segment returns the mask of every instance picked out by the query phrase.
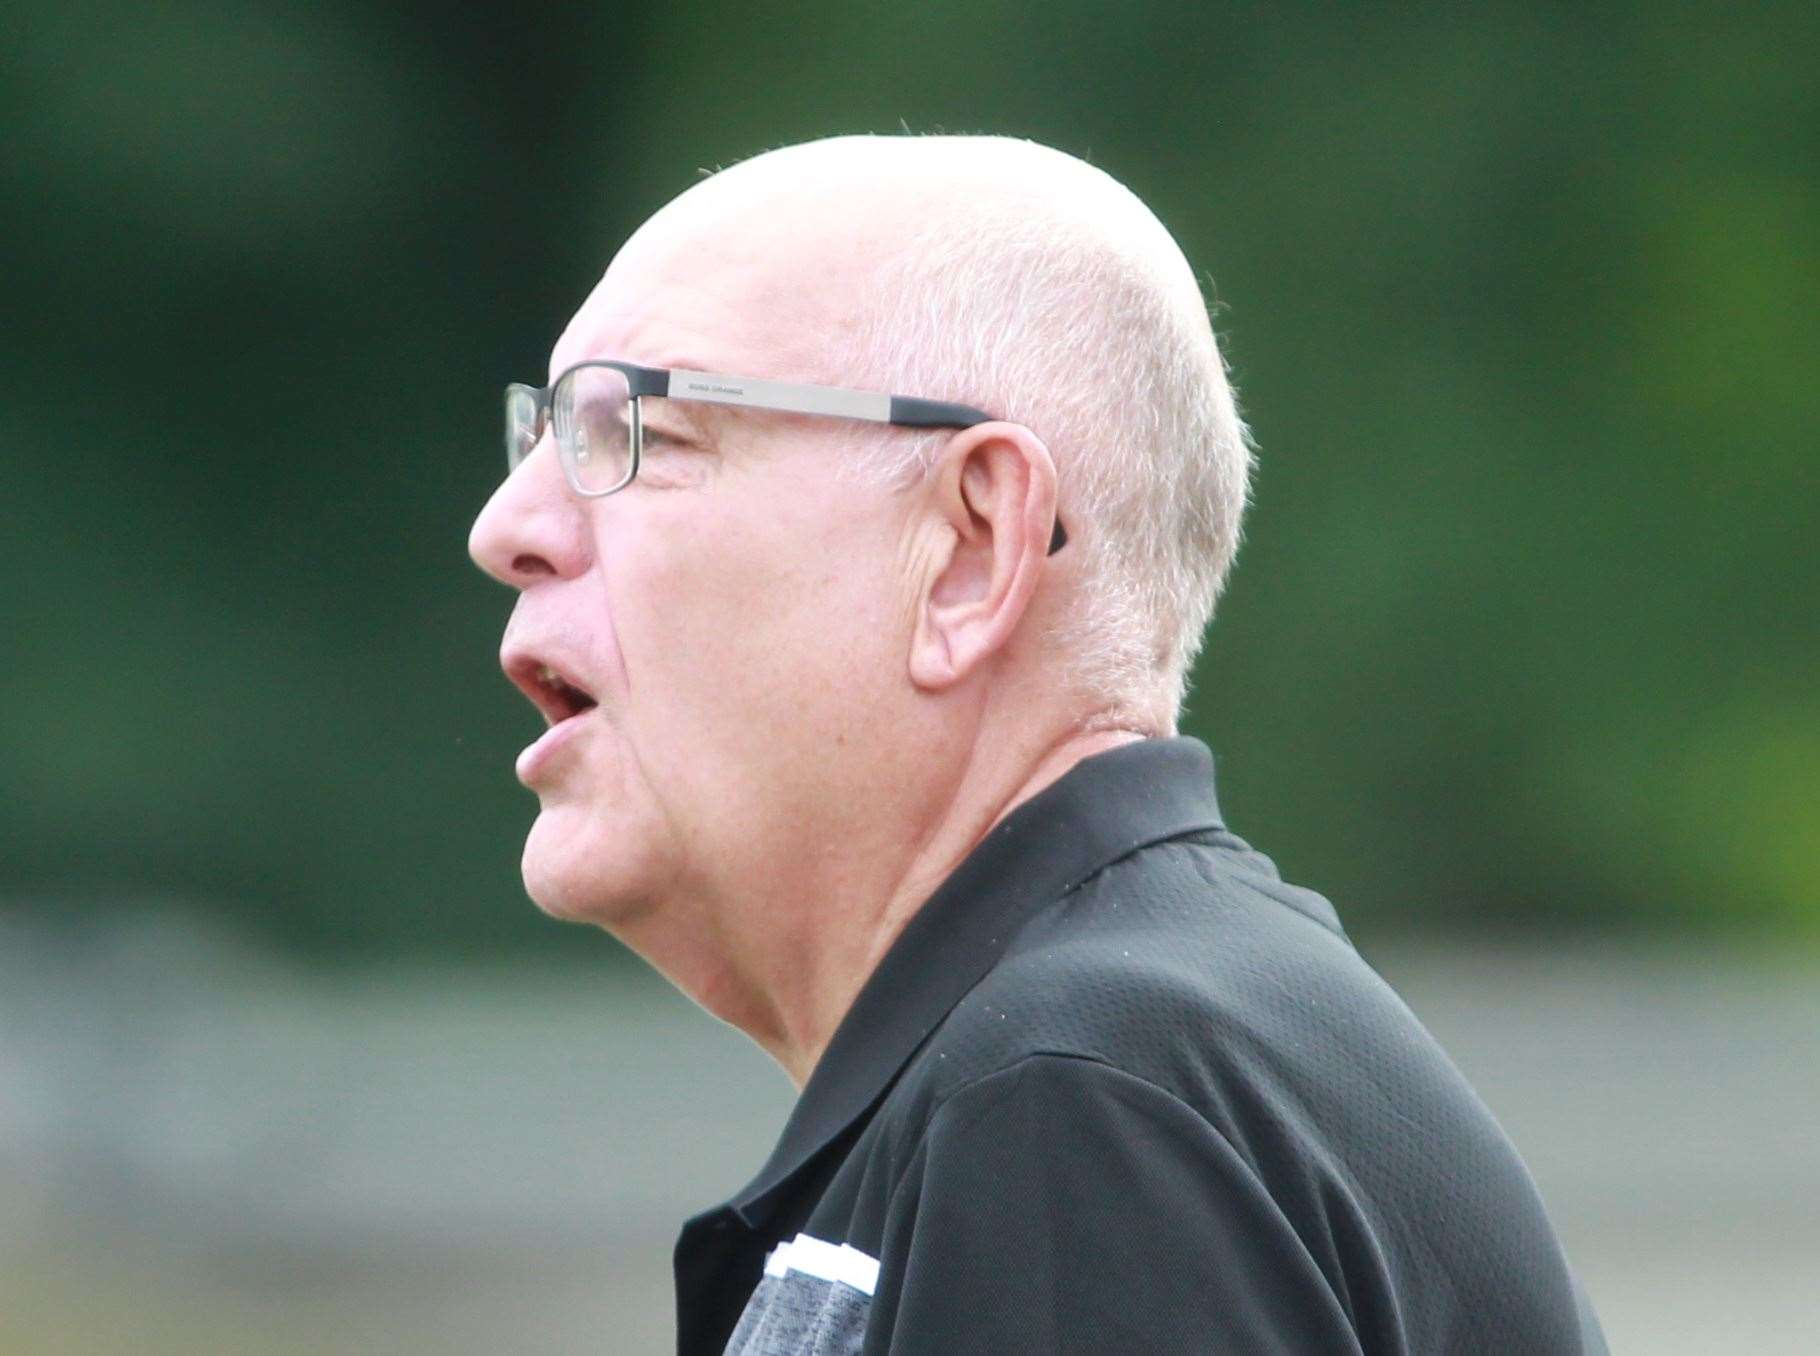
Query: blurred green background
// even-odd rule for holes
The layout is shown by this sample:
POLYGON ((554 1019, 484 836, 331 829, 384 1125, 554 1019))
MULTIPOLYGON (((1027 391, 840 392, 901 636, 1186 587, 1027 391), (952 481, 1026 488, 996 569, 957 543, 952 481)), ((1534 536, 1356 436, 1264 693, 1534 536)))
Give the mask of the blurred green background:
POLYGON ((1263 459, 1246 546, 1201 667, 1187 728, 1215 746, 1229 818, 1298 880, 1330 894, 1364 940, 1412 928, 1670 930, 1812 945, 1820 935, 1820 585, 1816 297, 1820 298, 1820 114, 1812 4, 1408 7, 1045 3, 558 6, 222 3, 17 5, 0 22, 0 268, 6 299, 0 341, 0 628, 0 900, 62 911, 100 900, 177 898, 308 954, 508 955, 600 946, 523 901, 515 863, 533 805, 510 772, 537 719, 494 667, 509 596, 465 559, 465 529, 499 475, 498 388, 544 371, 549 345, 628 231, 707 168, 786 142, 840 131, 1002 131, 1084 154, 1150 201, 1218 292, 1221 330, 1263 459))
POLYGON ((21 2, 0 14, 0 1009, 0 1352, 652 1352, 668 1345, 674 1229, 762 1163, 793 1094, 774 1066, 591 930, 553 924, 523 897, 516 862, 535 807, 511 767, 540 720, 495 667, 510 595, 466 560, 466 529, 500 475, 499 387, 544 373, 549 347, 628 231, 709 167, 834 131, 988 131, 1026 135, 1090 158, 1149 200, 1206 277, 1262 462, 1246 543, 1199 673, 1187 727, 1215 747, 1228 819, 1300 882, 1322 891, 1512 1132, 1620 1352, 1811 1351, 1820 1232, 1820 551, 1820 378, 1820 11, 1808 3, 1416 6, 1008 3, 567 6, 21 2))

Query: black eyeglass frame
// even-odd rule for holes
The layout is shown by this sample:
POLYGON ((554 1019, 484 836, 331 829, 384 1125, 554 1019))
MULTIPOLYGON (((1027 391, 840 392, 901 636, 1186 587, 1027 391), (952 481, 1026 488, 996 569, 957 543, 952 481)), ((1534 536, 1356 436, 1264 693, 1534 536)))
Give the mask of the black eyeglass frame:
MULTIPOLYGON (((507 472, 515 471, 530 451, 521 451, 514 401, 529 396, 533 402, 533 436, 528 447, 535 449, 545 428, 554 426, 554 391, 580 369, 598 367, 614 369, 625 377, 630 397, 630 452, 627 473, 619 483, 603 491, 583 487, 557 436, 559 457, 571 489, 582 497, 597 498, 618 492, 635 479, 642 459, 643 433, 641 398, 647 395, 793 413, 857 419, 912 428, 969 428, 997 417, 970 406, 922 398, 674 369, 653 368, 621 360, 597 359, 575 363, 543 388, 512 382, 505 389, 507 472)), ((1057 515, 1047 554, 1056 554, 1069 540, 1057 515)))

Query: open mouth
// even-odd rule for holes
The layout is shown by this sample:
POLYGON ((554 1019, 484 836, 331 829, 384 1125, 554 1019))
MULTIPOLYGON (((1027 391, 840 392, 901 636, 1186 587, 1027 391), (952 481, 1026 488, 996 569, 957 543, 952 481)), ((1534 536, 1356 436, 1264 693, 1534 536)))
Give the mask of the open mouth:
POLYGON ((517 686, 524 691, 545 717, 547 724, 552 726, 582 714, 598 705, 595 697, 548 664, 532 659, 526 659, 512 666, 509 675, 517 686))

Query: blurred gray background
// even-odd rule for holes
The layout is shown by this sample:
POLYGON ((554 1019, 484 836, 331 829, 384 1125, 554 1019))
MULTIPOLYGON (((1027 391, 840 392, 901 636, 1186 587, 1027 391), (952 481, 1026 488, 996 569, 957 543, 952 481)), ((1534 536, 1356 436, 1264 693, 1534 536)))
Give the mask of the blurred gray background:
MULTIPOLYGON (((572 964, 495 966, 400 963, 306 971, 163 908, 81 930, 0 927, 0 1351, 16 1352, 658 1352, 673 1343, 670 1247, 681 1219, 740 1186, 761 1164, 794 1096, 769 1058, 648 974, 572 964)), ((1618 1353, 1812 1352, 1820 1271, 1820 996, 1810 965, 1727 959, 1700 947, 1530 946, 1391 948, 1370 955, 1452 1053, 1524 1152, 1618 1353)))
POLYGON ((500 474, 499 387, 544 373, 549 345, 627 232, 702 171, 777 144, 838 131, 992 131, 1031 136, 1090 158, 1149 200, 1205 276, 1262 463, 1245 546, 1198 675, 1185 728, 1213 745, 1232 826, 1337 905, 1350 932, 1452 1051, 1526 1153, 1620 1352, 1820 1350, 1820 681, 1820 459, 1820 96, 1812 3, 1425 6, 800 3, 547 7, 22 0, 0 17, 0 785, 0 1352, 654 1351, 669 1342, 667 1252, 678 1223, 756 1169, 792 1100, 782 1074, 591 931, 552 924, 522 897, 516 859, 534 807, 510 767, 539 722, 494 663, 509 597, 465 560, 466 528, 500 474))

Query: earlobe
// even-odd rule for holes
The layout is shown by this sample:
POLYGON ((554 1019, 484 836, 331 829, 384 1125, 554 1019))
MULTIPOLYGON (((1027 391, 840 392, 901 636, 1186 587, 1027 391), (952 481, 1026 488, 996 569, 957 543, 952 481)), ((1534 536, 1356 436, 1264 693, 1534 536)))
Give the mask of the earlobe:
POLYGON ((917 583, 916 614, 912 628, 909 676, 918 688, 933 692, 951 687, 983 668, 1006 648, 1026 613, 1047 556, 1054 518, 1055 472, 1048 450, 1032 432, 1019 425, 997 421, 965 430, 949 441, 926 483, 925 528, 936 542, 917 583))

